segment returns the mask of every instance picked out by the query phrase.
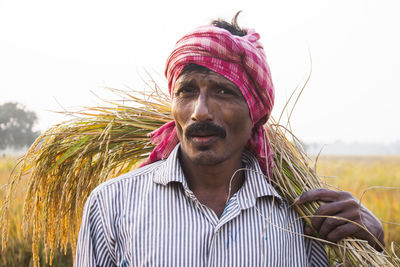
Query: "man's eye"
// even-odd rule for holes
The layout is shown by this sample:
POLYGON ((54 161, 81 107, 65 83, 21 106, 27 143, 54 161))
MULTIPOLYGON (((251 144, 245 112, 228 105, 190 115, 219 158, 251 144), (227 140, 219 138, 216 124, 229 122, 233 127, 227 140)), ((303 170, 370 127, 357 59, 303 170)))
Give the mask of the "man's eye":
POLYGON ((183 96, 190 95, 195 93, 195 89, 191 87, 181 87, 183 88, 179 88, 176 93, 177 96, 183 96))
POLYGON ((218 94, 225 95, 231 95, 235 94, 230 90, 225 88, 221 88, 217 90, 218 94))

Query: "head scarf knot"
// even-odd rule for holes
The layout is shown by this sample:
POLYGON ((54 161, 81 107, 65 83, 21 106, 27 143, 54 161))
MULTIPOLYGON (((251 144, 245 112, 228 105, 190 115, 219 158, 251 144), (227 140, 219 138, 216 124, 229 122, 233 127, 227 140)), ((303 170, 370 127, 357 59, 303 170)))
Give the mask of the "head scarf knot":
MULTIPOLYGON (((203 26, 187 34, 177 42, 173 51, 167 59, 165 74, 168 81, 169 93, 172 97, 175 84, 184 67, 191 63, 203 66, 225 77, 237 85, 241 91, 248 105, 253 125, 252 133, 245 148, 257 158, 263 173, 271 177, 273 162, 273 156, 268 143, 264 125, 270 116, 274 101, 274 90, 269 69, 263 47, 259 41, 260 35, 253 30, 246 30, 247 34, 243 36, 232 35, 229 31, 213 26, 203 26)), ((168 157, 170 153, 179 141, 177 137, 174 121, 171 121, 152 133, 152 142, 156 147, 142 166, 168 157)))

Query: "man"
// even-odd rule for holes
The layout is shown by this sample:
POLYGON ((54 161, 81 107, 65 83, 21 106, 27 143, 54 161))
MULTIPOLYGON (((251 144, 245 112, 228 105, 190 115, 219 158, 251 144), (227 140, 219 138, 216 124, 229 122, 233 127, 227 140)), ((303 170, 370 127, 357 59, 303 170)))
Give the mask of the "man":
MULTIPOLYGON (((102 184, 92 192, 86 203, 77 247, 76 266, 328 266, 327 255, 321 243, 302 234, 313 235, 311 229, 305 228, 294 208, 286 203, 270 184, 273 156, 265 139, 263 126, 271 113, 274 96, 270 73, 258 35, 255 31, 239 29, 235 18, 231 24, 223 21, 214 21, 212 26, 201 27, 181 38, 167 61, 166 74, 172 101, 172 113, 174 120, 153 133, 152 140, 157 145, 144 167, 102 184)), ((319 200, 324 202, 312 220, 313 226, 321 237, 334 242, 348 236, 363 238, 378 249, 377 238, 383 244, 383 232, 381 224, 366 208, 359 206, 357 200, 348 193, 321 189, 304 193, 295 203, 299 205, 309 201, 319 200), (334 220, 324 216, 340 216, 365 225, 374 236, 345 220, 334 220)))

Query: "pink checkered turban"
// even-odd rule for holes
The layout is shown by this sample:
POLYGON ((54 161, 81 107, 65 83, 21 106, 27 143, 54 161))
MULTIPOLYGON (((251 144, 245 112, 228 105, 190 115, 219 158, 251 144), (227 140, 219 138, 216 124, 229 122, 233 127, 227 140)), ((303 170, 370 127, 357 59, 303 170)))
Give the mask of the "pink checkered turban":
MULTIPOLYGON (((222 75, 237 85, 241 91, 248 105, 253 125, 252 133, 246 147, 257 159, 263 172, 270 177, 273 164, 273 156, 266 138, 266 132, 263 126, 270 116, 274 101, 274 90, 269 69, 262 45, 258 41, 261 36, 253 30, 246 30, 247 34, 241 37, 231 34, 228 30, 213 26, 203 26, 187 34, 177 42, 173 51, 167 60, 165 74, 168 81, 169 93, 172 97, 175 84, 182 70, 189 64, 195 64, 203 66, 222 75)), ((175 122, 171 121, 152 133, 152 142, 156 147, 142 166, 168 157, 170 153, 179 141, 176 133, 175 122)))

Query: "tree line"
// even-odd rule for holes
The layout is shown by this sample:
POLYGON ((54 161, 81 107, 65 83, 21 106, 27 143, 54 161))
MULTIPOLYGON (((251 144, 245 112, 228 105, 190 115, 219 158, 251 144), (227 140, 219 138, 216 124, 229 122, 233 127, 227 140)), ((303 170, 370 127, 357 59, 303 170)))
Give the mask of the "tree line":
POLYGON ((19 103, 11 102, 0 105, 0 150, 8 148, 14 149, 18 149, 30 146, 40 133, 39 131, 34 131, 33 128, 36 123, 38 118, 35 112, 27 110, 25 106, 19 103))

